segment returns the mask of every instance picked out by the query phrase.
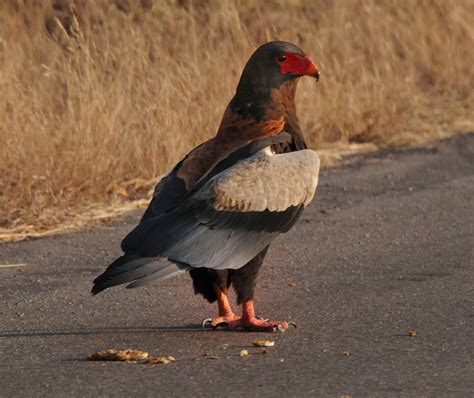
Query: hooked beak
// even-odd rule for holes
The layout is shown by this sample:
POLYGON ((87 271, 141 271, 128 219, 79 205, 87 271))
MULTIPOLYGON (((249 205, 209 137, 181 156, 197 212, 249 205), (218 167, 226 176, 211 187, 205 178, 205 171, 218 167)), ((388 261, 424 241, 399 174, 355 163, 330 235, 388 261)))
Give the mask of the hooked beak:
POLYGON ((304 75, 314 77, 318 82, 320 77, 320 73, 316 64, 310 57, 306 56, 304 59, 307 66, 304 75))
POLYGON ((283 75, 289 74, 290 73, 297 76, 310 76, 316 78, 317 82, 319 79, 320 73, 316 64, 309 56, 301 56, 294 54, 288 54, 286 60, 281 63, 280 70, 283 75))

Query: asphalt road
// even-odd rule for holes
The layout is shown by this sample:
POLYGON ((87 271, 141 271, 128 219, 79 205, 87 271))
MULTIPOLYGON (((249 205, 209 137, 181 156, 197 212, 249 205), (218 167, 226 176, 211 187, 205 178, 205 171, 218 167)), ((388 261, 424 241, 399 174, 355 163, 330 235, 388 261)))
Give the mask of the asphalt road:
POLYGON ((110 225, 72 234, 0 245, 0 264, 27 263, 24 267, 0 268, 0 397, 133 396, 236 396, 387 397, 473 397, 474 389, 473 323, 474 319, 474 256, 473 251, 474 136, 471 132, 423 149, 388 151, 353 158, 351 164, 322 172, 316 201, 310 206, 294 229, 274 242, 260 276, 256 300, 259 316, 296 321, 298 328, 277 335, 203 330, 199 326, 202 319, 214 314, 216 308, 193 294, 188 275, 133 291, 115 287, 93 298, 89 293, 93 278, 120 253, 119 241, 139 218, 138 212, 110 225), (180 360, 165 366, 110 362, 90 362, 85 357, 99 349, 136 347, 156 355, 172 355, 180 360), (254 338, 270 338, 277 343, 264 354, 250 345, 254 338), (249 358, 239 357, 241 349, 249 349, 249 358), (416 337, 409 337, 409 331, 416 331, 416 337))

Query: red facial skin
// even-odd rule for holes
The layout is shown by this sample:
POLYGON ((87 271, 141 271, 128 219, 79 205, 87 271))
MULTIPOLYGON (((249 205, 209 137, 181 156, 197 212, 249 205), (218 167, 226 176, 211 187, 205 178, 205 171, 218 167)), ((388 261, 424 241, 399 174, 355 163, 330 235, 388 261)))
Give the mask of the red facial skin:
POLYGON ((314 77, 319 81, 319 72, 316 64, 312 60, 309 56, 302 57, 296 54, 285 54, 286 59, 282 59, 285 57, 277 57, 276 61, 280 63, 280 70, 283 75, 290 73, 302 76, 304 75, 314 77))

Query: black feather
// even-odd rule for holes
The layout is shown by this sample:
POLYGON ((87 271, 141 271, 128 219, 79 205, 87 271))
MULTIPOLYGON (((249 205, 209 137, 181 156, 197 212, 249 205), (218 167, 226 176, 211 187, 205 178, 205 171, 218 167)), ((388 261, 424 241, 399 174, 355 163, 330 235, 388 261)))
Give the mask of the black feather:
POLYGON ((224 291, 228 289, 230 285, 230 276, 235 270, 217 270, 206 268, 194 268, 190 270, 190 275, 193 281, 194 293, 203 295, 209 303, 217 301, 216 287, 224 291))
POLYGON ((240 304, 246 301, 253 299, 257 280, 257 276, 268 250, 268 245, 256 256, 243 267, 237 270, 234 270, 230 276, 230 280, 237 294, 237 303, 240 304))

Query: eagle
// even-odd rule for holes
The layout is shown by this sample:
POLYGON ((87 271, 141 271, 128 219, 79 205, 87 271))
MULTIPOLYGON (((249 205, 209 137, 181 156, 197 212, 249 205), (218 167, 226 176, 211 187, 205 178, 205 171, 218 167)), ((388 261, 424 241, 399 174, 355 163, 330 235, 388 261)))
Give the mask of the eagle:
POLYGON ((218 315, 204 320, 203 326, 232 330, 239 329, 260 332, 283 331, 288 328, 288 322, 267 320, 255 316, 254 296, 258 274, 271 243, 281 234, 291 229, 315 195, 318 179, 320 161, 316 152, 308 148, 296 114, 295 95, 300 76, 309 76, 319 80, 320 73, 315 62, 293 43, 273 40, 258 47, 245 65, 234 96, 226 108, 216 135, 191 151, 180 161, 156 185, 152 199, 140 222, 121 242, 123 254, 105 269, 93 282, 92 295, 117 285, 128 284, 127 288, 139 287, 154 281, 170 278, 186 272, 191 276, 195 293, 200 294, 211 303, 218 301, 218 315), (239 317, 233 310, 228 297, 231 285, 235 290, 238 304, 242 306, 242 313, 239 317))

